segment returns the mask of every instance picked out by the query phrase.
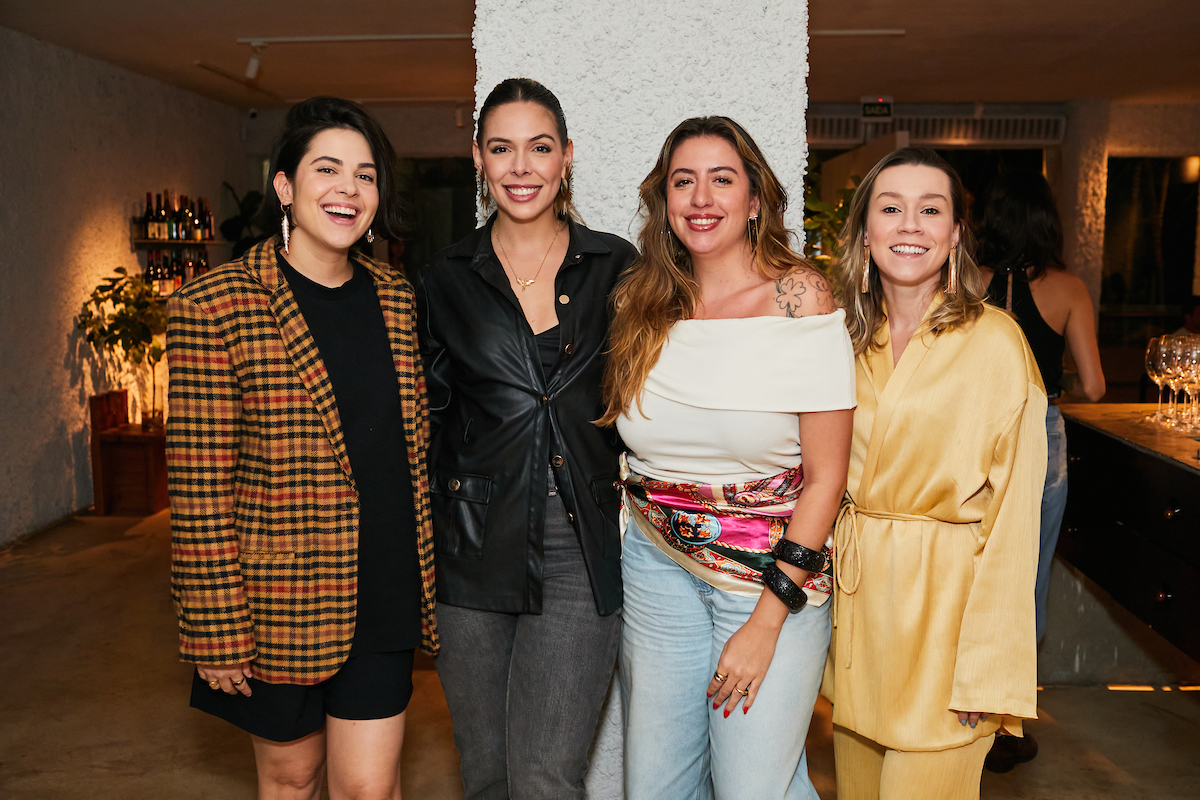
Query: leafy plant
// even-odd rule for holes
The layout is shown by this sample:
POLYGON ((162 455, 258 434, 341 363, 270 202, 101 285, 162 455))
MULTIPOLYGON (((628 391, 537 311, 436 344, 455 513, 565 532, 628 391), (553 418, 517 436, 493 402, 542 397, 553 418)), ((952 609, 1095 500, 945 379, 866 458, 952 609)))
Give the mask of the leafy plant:
POLYGON ((805 255, 819 268, 826 272, 837 260, 842 252, 841 232, 848 215, 850 202, 857 187, 861 180, 860 176, 851 176, 855 188, 844 188, 838 191, 839 198, 836 205, 820 200, 819 174, 810 176, 810 180, 805 182, 805 255))
POLYGON ((77 319, 77 327, 85 332, 86 339, 95 348, 102 351, 120 347, 127 359, 137 365, 148 359, 153 366, 161 359, 164 349, 154 341, 154 336, 165 332, 167 319, 165 307, 156 289, 140 277, 128 274, 125 268, 117 267, 114 275, 104 279, 83 304, 77 319))
POLYGON ((250 248, 268 235, 258 228, 256 222, 258 212, 263 200, 263 194, 254 189, 239 197, 230 183, 222 182, 223 188, 227 190, 233 198, 238 209, 238 214, 222 222, 219 227, 222 235, 226 241, 232 242, 232 257, 237 260, 250 248))
POLYGON ((152 397, 152 413, 157 415, 157 385, 154 378, 157 365, 164 355, 164 348, 153 339, 166 331, 167 317, 165 304, 155 288, 137 275, 129 275, 124 267, 117 267, 114 275, 104 279, 92 292, 90 297, 84 302, 76 319, 77 328, 85 332, 85 338, 97 351, 104 352, 120 348, 129 362, 138 365, 148 361, 151 371, 152 397))

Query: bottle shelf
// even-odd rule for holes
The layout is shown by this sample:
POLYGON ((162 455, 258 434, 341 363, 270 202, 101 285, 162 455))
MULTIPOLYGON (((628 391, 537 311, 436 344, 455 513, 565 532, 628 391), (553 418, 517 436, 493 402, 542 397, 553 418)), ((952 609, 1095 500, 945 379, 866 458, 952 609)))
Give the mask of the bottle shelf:
POLYGON ((220 244, 224 243, 220 240, 212 239, 195 240, 171 239, 146 239, 134 238, 132 242, 136 249, 163 249, 184 248, 220 244))

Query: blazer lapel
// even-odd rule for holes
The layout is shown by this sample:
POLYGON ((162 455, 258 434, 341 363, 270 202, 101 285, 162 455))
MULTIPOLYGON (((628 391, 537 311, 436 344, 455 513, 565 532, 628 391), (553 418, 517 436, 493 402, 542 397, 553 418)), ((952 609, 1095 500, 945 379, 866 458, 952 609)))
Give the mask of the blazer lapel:
POLYGON ((334 454, 353 485, 353 477, 345 446, 342 428, 331 381, 318 349, 289 285, 276 264, 275 242, 273 238, 254 248, 247 256, 251 269, 257 272, 270 292, 270 307, 274 316, 286 351, 324 423, 334 454))

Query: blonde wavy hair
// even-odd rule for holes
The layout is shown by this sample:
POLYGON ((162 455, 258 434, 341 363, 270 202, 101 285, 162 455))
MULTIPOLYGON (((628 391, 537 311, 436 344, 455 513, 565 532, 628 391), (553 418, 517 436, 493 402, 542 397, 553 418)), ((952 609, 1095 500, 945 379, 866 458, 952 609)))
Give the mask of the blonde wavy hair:
POLYGON ((719 115, 686 119, 672 131, 663 144, 654 167, 639 186, 640 212, 643 223, 638 239, 639 256, 619 281, 613 293, 614 313, 602 390, 605 410, 597 425, 612 425, 636 403, 641 413, 642 391, 647 378, 658 359, 671 326, 694 315, 699 295, 690 254, 672 231, 667 216, 666 190, 671 159, 679 144, 696 137, 718 137, 728 142, 737 152, 749 181, 751 197, 758 197, 760 207, 755 236, 748 225, 746 235, 752 239, 754 264, 765 280, 777 280, 802 267, 812 265, 789 247, 791 233, 784 223, 787 193, 751 136, 734 120, 719 115))
MULTIPOLYGON (((941 170, 949 178, 953 221, 958 227, 959 237, 957 265, 958 275, 958 292, 944 295, 945 300, 931 312, 923 330, 939 335, 975 320, 983 313, 986 286, 974 258, 975 239, 967 220, 965 192, 961 179, 948 162, 930 148, 910 147, 894 151, 880 160, 860 183, 851 201, 847 219, 841 234, 842 254, 831 275, 836 297, 847 313, 847 326, 856 354, 881 347, 876 335, 887 320, 883 308, 884 296, 877 269, 870 271, 868 292, 861 292, 863 272, 870 269, 871 264, 864 251, 867 218, 876 180, 881 172, 893 166, 909 165, 928 166, 941 170)), ((948 259, 942 267, 942 281, 944 287, 948 279, 949 263, 948 259)))

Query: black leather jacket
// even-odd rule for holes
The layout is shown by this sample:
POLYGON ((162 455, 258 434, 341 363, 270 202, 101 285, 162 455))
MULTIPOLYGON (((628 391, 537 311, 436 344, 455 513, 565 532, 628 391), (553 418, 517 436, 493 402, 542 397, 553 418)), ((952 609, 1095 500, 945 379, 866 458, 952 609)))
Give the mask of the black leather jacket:
POLYGON ((571 221, 568 254, 554 281, 562 347, 560 359, 550 375, 543 378, 535 338, 491 244, 492 221, 435 257, 418 282, 419 335, 426 374, 433 431, 430 462, 437 596, 440 601, 469 608, 514 613, 542 612, 542 536, 548 492, 548 465, 553 468, 556 483, 580 542, 598 612, 608 615, 621 607, 618 467, 615 434, 591 423, 602 414, 600 388, 610 314, 607 300, 617 278, 636 256, 633 246, 617 236, 592 231, 571 221))

